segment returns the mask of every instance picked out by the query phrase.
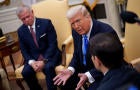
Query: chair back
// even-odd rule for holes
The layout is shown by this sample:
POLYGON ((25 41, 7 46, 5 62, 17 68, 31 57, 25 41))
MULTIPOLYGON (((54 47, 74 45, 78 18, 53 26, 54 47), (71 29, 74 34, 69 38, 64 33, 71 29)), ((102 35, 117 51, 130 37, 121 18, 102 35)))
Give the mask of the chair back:
POLYGON ((32 8, 34 12, 35 16, 42 18, 46 18, 51 19, 52 22, 55 28, 57 34, 58 46, 61 50, 62 43, 63 43, 65 39, 69 37, 70 34, 71 36, 71 27, 69 22, 67 18, 66 17, 66 13, 69 7, 68 6, 67 0, 45 0, 43 1, 42 1, 33 5, 32 4, 32 8))
MULTIPOLYGON (((128 61, 130 61, 140 57, 140 39, 139 41, 140 35, 140 25, 136 24, 138 23, 132 24, 126 23, 125 32, 125 38, 124 47, 125 59, 128 61)), ((140 0, 135 0, 135 2, 131 0, 128 0, 127 6, 127 10, 130 11, 135 12, 139 17, 140 15, 140 7, 136 7, 139 6, 140 0)))

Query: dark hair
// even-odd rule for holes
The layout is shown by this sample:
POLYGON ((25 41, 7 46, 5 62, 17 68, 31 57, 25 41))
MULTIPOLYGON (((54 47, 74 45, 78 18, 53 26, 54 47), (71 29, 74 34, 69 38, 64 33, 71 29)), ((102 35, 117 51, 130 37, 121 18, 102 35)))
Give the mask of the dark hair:
POLYGON ((91 38, 90 43, 90 50, 91 56, 97 56, 104 65, 105 66, 108 68, 114 68, 119 67, 122 63, 124 55, 123 52, 123 48, 122 44, 119 39, 118 36, 114 35, 110 33, 101 33, 99 34, 98 34, 91 38))
POLYGON ((3 32, 1 28, 0 29, 0 37, 4 36, 3 35, 3 32))

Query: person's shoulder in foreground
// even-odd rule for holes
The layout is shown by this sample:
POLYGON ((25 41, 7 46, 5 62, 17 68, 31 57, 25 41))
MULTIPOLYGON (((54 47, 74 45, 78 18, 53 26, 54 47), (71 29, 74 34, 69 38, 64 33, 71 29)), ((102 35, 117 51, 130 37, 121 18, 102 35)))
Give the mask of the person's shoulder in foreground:
POLYGON ((110 33, 100 33, 102 34, 98 34, 93 37, 92 38, 90 41, 90 51, 92 56, 92 60, 96 68, 104 74, 104 76, 97 90, 114 90, 123 86, 127 84, 133 84, 137 86, 139 86, 140 82, 139 84, 140 81, 138 81, 140 78, 140 74, 131 66, 123 59, 124 57, 123 48, 122 44, 119 39, 119 38, 110 33))

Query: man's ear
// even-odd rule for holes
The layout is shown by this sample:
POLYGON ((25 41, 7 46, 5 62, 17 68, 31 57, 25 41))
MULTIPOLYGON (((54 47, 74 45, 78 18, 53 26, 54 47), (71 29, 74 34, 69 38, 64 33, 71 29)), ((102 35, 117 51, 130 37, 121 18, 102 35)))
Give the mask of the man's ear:
POLYGON ((98 66, 100 66, 102 63, 98 57, 96 56, 93 58, 95 59, 98 66))

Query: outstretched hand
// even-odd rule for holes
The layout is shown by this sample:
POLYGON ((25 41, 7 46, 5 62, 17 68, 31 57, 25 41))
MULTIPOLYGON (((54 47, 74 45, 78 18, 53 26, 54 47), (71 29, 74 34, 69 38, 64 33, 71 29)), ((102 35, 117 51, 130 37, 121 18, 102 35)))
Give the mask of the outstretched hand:
POLYGON ((62 84, 63 85, 65 85, 66 81, 69 79, 72 74, 73 73, 69 70, 68 69, 61 71, 55 78, 54 76, 53 82, 54 80, 54 85, 58 85, 58 86, 62 84))
POLYGON ((76 90, 79 90, 85 83, 88 79, 86 75, 84 73, 80 73, 79 75, 78 73, 78 78, 79 76, 80 80, 77 85, 76 90))

